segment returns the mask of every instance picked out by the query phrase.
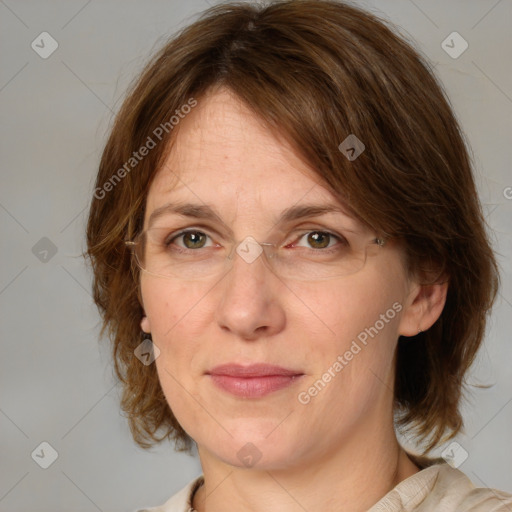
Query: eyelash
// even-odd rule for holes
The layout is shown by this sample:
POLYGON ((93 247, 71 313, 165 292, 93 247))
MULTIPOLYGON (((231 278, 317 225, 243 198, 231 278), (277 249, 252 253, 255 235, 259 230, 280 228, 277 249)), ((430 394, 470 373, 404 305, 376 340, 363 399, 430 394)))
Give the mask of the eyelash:
MULTIPOLYGON (((348 244, 346 238, 336 233, 327 230, 319 229, 302 230, 300 235, 293 244, 298 243, 305 235, 312 233, 318 233, 329 236, 334 238, 344 245, 348 244)), ((164 246, 169 247, 177 239, 189 233, 200 233, 210 238, 210 235, 198 229, 189 228, 174 234, 172 234, 164 240, 164 246)), ((320 252, 328 254, 339 249, 335 246, 321 249, 308 248, 312 251, 320 252)), ((174 250, 176 250, 181 253, 193 252, 197 249, 189 249, 176 246, 174 250)), ((286 244, 287 246, 291 244, 286 244)))

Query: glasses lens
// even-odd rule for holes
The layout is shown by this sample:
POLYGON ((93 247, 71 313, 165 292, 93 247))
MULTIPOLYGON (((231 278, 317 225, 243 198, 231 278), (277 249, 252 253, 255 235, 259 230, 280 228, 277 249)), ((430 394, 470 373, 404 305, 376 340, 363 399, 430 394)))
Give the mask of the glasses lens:
POLYGON ((135 254, 139 266, 148 273, 158 276, 167 277, 174 277, 188 279, 198 279, 218 274, 228 265, 226 248, 208 243, 208 235, 201 232, 192 230, 178 236, 167 228, 156 227, 149 229, 141 234, 136 246, 135 254))
MULTIPOLYGON (((266 260, 276 274, 286 279, 306 281, 312 281, 347 276, 360 271, 364 266, 373 240, 368 238, 352 237, 350 242, 346 239, 338 240, 336 244, 326 249, 312 249, 308 247, 296 247, 289 249, 284 248, 278 249, 273 246, 262 246, 267 254, 266 260)), ((325 240, 325 233, 321 239, 325 240)))

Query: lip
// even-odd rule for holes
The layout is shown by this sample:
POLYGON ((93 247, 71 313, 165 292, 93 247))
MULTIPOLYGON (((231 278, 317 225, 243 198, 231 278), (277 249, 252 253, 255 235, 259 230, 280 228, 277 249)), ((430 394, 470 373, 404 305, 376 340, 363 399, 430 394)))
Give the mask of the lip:
POLYGON ((303 375, 303 372, 274 365, 263 363, 244 365, 232 363, 215 366, 213 369, 207 372, 207 374, 216 375, 221 375, 233 377, 254 377, 277 376, 292 376, 303 375))
POLYGON ((274 365, 264 364, 255 364, 247 366, 236 364, 224 364, 216 367, 206 373, 217 387, 235 396, 247 398, 258 398, 288 387, 304 374, 298 370, 289 369, 274 365))

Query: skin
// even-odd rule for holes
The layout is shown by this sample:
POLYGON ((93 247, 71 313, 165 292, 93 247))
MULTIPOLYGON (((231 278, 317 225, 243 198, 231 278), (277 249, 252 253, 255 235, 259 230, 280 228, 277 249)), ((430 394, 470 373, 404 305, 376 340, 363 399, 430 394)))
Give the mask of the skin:
MULTIPOLYGON (((286 281, 273 274, 260 258, 250 264, 236 256, 231 271, 225 275, 194 282, 178 278, 166 279, 142 273, 141 290, 145 315, 140 325, 162 352, 155 362, 164 394, 177 420, 196 442, 206 484, 194 495, 194 508, 200 512, 225 512, 227 504, 231 510, 293 512, 335 510, 366 511, 401 481, 419 471, 399 445, 393 428, 392 409, 395 349, 399 335, 411 336, 430 327, 441 314, 446 298, 446 283, 423 287, 406 275, 401 249, 390 242, 369 258, 362 270, 349 276, 317 282, 286 281), (237 398, 215 387, 205 372, 216 365, 231 362, 246 364, 262 361, 300 370, 305 374, 288 387, 258 399, 237 398), (403 309, 306 405, 298 402, 297 395, 319 379, 348 348, 359 333, 376 322, 396 301, 403 309), (253 467, 247 467, 236 455, 250 441, 262 457, 253 467)), ((206 95, 180 123, 175 145, 148 192, 145 223, 153 210, 172 200, 211 204, 241 242, 247 235, 264 242, 280 211, 299 203, 336 203, 333 195, 321 185, 319 178, 284 141, 276 138, 229 90, 221 88, 206 95)), ((306 227, 332 229, 345 218, 336 213, 309 220, 306 227)), ((169 217, 177 229, 197 226, 198 220, 169 217)))

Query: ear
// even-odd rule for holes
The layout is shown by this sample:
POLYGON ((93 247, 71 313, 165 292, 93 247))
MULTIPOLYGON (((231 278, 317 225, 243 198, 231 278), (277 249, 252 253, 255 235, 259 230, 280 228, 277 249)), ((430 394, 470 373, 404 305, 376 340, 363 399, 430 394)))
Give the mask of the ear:
POLYGON ((442 313, 446 300, 448 285, 448 278, 443 278, 434 283, 424 284, 413 282, 401 318, 399 326, 399 334, 405 336, 416 336, 420 331, 426 331, 435 323, 442 313))
POLYGON ((147 316, 143 316, 140 324, 141 326, 142 331, 143 331, 148 334, 150 334, 151 333, 150 322, 147 316))

